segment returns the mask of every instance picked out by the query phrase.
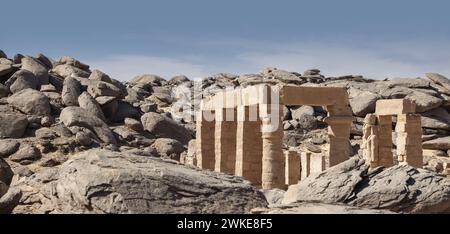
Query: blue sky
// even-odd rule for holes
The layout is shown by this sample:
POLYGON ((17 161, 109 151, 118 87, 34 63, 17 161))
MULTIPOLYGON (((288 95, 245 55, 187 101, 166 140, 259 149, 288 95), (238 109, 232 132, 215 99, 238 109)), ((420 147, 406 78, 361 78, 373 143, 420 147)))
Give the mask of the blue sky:
POLYGON ((450 77, 450 1, 380 0, 375 1, 353 0, 327 1, 323 0, 307 1, 280 0, 276 1, 258 0, 175 0, 141 1, 135 0, 121 1, 83 0, 71 1, 43 0, 37 1, 5 1, 1 3, 3 23, 0 29, 0 48, 10 55, 20 53, 33 55, 42 52, 55 59, 65 55, 71 55, 119 79, 125 80, 144 73, 153 73, 169 78, 174 75, 183 74, 193 78, 205 76, 220 72, 240 73, 256 73, 266 66, 272 66, 292 71, 302 71, 309 68, 319 68, 327 76, 360 74, 373 78, 400 77, 418 77, 429 71, 439 72, 450 77))

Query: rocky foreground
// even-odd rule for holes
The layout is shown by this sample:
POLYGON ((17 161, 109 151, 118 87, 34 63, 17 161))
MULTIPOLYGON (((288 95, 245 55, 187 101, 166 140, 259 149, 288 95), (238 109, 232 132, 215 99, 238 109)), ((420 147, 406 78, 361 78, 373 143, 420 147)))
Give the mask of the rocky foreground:
MULTIPOLYGON (((440 74, 428 73, 425 78, 395 78, 383 80, 372 80, 353 75, 325 78, 318 69, 307 70, 301 74, 268 67, 258 74, 237 75, 222 73, 196 81, 190 80, 184 76, 177 76, 167 80, 155 75, 144 75, 122 82, 71 57, 63 57, 56 61, 41 54, 34 57, 18 54, 9 59, 0 49, 0 213, 250 213, 385 213, 394 212, 417 213, 450 213, 450 183, 447 177, 450 173, 450 80, 440 74), (347 87, 355 120, 352 127, 351 145, 353 158, 318 175, 313 175, 284 191, 261 191, 240 178, 220 173, 199 170, 195 166, 195 130, 194 113, 197 103, 195 97, 212 95, 229 87, 244 87, 261 83, 312 86, 347 87), (362 132, 362 122, 365 115, 374 111, 377 99, 407 98, 414 100, 421 115, 423 148, 425 168, 419 170, 406 166, 397 166, 369 171, 359 157, 362 132)), ((322 107, 288 106, 284 110, 284 147, 317 153, 326 153, 327 139, 326 125, 323 120, 327 113, 322 107)))

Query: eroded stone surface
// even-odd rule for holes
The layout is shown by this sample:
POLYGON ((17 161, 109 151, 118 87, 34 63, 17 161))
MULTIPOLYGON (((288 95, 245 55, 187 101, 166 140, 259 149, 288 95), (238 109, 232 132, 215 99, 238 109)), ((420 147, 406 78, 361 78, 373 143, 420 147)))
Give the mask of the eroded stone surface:
POLYGON ((245 213, 256 207, 265 207, 267 203, 263 194, 239 178, 213 172, 193 170, 183 166, 163 161, 159 159, 101 150, 90 150, 72 157, 71 159, 59 167, 44 171, 31 176, 30 180, 22 180, 15 186, 24 188, 24 195, 16 212, 27 212, 40 213, 44 212, 59 213, 245 213))

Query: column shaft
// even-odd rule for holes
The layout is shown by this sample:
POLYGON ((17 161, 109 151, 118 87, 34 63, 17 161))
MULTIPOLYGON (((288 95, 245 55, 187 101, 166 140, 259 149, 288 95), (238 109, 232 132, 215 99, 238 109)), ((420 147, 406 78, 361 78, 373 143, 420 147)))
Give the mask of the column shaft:
POLYGON ((214 170, 215 164, 215 143, 214 138, 215 126, 215 122, 213 119, 209 120, 210 119, 205 118, 207 114, 213 115, 214 114, 211 110, 208 114, 206 111, 200 111, 197 117, 196 128, 196 142, 197 148, 196 150, 197 166, 203 169, 207 169, 214 170))
POLYGON ((215 171, 222 172, 230 174, 235 174, 236 145, 236 132, 237 128, 236 113, 236 109, 217 109, 216 112, 215 137, 215 171))
POLYGON ((260 108, 264 109, 259 113, 266 113, 262 117, 262 132, 263 152, 262 159, 263 157, 262 168, 262 188, 264 189, 285 188, 284 158, 282 150, 282 145, 283 131, 281 118, 282 114, 282 107, 278 104, 260 104, 260 108))
POLYGON ((396 127, 397 139, 397 155, 399 163, 405 163, 414 167, 419 168, 423 168, 422 142, 421 136, 422 136, 421 122, 420 115, 414 114, 402 114, 397 116, 397 123, 396 127))
POLYGON ((238 109, 237 133, 236 152, 236 158, 235 173, 237 176, 241 176, 256 186, 261 186, 262 170, 262 145, 261 126, 261 122, 258 116, 258 110, 257 106, 240 106, 238 109))

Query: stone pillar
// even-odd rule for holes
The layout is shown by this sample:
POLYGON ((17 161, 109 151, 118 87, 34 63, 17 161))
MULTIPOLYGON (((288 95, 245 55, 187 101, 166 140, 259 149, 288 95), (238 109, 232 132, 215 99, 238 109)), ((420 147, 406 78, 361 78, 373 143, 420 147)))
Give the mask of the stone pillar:
POLYGON ((288 185, 297 184, 300 179, 300 173, 301 167, 300 162, 300 158, 297 151, 291 150, 285 152, 285 174, 286 178, 285 179, 286 185, 288 185))
POLYGON ((319 153, 312 153, 310 157, 310 164, 309 168, 310 170, 309 175, 316 175, 320 173, 326 169, 325 156, 319 153))
POLYGON ((215 111, 216 120, 215 127, 215 171, 222 172, 230 174, 235 174, 236 145, 236 132, 237 128, 236 113, 236 109, 232 108, 220 108, 215 111))
POLYGON ((214 111, 201 111, 197 113, 196 132, 196 150, 197 166, 203 169, 207 169, 214 170, 215 166, 215 135, 214 137, 215 128, 214 111))
POLYGON ((310 175, 310 165, 311 153, 307 152, 301 152, 300 156, 301 164, 301 180, 303 180, 310 175))
POLYGON ((252 106, 239 106, 237 110, 237 129, 236 156, 235 175, 240 176, 250 181, 254 185, 259 186, 261 185, 262 171, 262 146, 261 125, 261 121, 258 116, 258 105, 252 106))
POLYGON ((350 150, 350 140, 349 142, 351 125, 353 118, 350 116, 331 116, 326 118, 325 117, 325 121, 328 125, 328 134, 330 143, 328 153, 329 153, 326 168, 331 167, 345 161, 349 158, 350 150))
POLYGON ((367 114, 364 120, 362 145, 363 156, 367 164, 372 168, 379 167, 378 146, 378 139, 379 127, 377 124, 377 116, 373 114, 367 114))
POLYGON ((282 150, 282 140, 283 136, 282 119, 282 107, 278 104, 260 104, 260 110, 262 121, 262 132, 263 152, 262 156, 263 160, 262 165, 262 189, 272 189, 277 188, 284 189, 285 187, 284 158, 282 150))
POLYGON ((393 148, 392 139, 392 116, 390 115, 378 115, 377 120, 379 128, 378 137, 378 166, 390 167, 393 166, 393 161, 392 146, 393 148))
POLYGON ((397 155, 399 163, 405 163, 414 167, 419 168, 423 168, 422 140, 421 138, 422 134, 421 121, 420 115, 416 114, 401 114, 397 116, 396 134, 397 132, 397 155))

